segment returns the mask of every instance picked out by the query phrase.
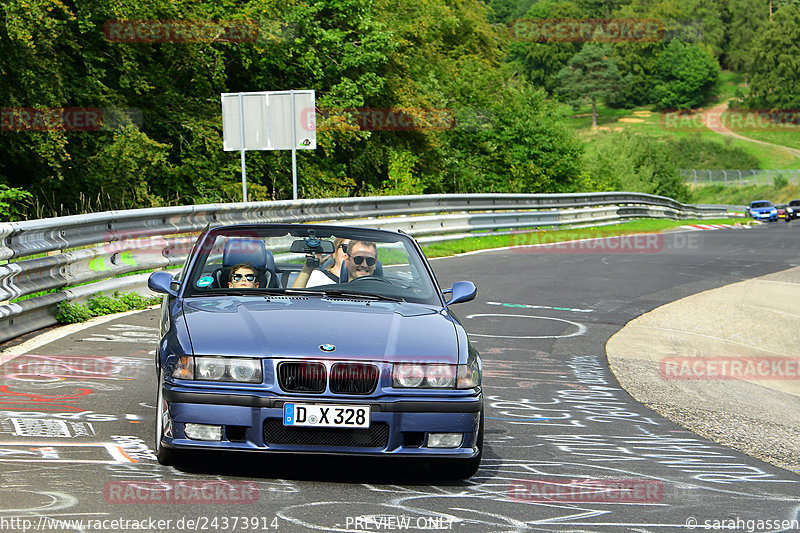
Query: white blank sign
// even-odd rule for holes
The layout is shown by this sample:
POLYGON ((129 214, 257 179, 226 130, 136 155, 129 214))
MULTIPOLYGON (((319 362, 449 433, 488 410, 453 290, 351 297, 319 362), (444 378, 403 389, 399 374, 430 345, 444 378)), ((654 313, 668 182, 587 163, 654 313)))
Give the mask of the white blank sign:
POLYGON ((241 105, 244 122, 244 147, 242 141, 239 93, 222 93, 223 138, 225 151, 243 150, 267 150, 316 149, 315 94, 313 90, 299 90, 297 91, 284 91, 241 93, 242 99, 241 105), (292 100, 294 100, 294 120, 292 120, 292 100))

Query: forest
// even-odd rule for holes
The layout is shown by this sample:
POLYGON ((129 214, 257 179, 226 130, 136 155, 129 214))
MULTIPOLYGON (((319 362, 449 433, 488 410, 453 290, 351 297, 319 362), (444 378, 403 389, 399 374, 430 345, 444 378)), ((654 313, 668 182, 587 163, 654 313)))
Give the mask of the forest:
MULTIPOLYGON (((646 105, 657 111, 689 112, 714 100, 721 70, 743 74, 747 89, 736 91, 735 105, 743 109, 800 109, 800 1, 784 0, 232 0, 7 0, 0 8, 0 220, 19 220, 115 209, 242 201, 240 153, 223 151, 220 94, 231 92, 313 89, 316 94, 317 149, 297 152, 299 198, 441 193, 521 192, 540 193, 626 189, 691 199, 676 170, 691 164, 709 147, 690 138, 664 141, 656 136, 627 135, 589 149, 568 123, 577 106, 590 104, 622 109, 646 105), (365 112, 381 114, 383 124, 363 120, 365 112)), ((246 158, 249 201, 282 200, 292 198, 291 157, 289 151, 249 151, 246 158)), ((744 155, 723 146, 715 148, 734 165, 744 155)))

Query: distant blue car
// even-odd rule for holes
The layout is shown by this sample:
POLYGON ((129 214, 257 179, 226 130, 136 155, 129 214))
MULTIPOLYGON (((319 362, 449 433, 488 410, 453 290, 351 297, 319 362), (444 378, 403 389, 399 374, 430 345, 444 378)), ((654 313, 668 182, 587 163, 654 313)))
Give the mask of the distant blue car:
POLYGON ((217 227, 203 232, 177 278, 164 271, 152 273, 148 287, 165 295, 162 306, 161 340, 156 351, 158 387, 155 447, 161 464, 176 462, 185 450, 235 450, 271 453, 319 453, 426 458, 440 474, 460 478, 472 477, 481 462, 484 428, 481 357, 449 306, 474 299, 477 289, 470 281, 455 282, 451 289, 441 290, 427 261, 416 242, 403 232, 321 225, 263 224, 217 227))
POLYGON ((755 220, 778 221, 778 210, 769 201, 763 200, 751 202, 748 211, 748 215, 755 220))

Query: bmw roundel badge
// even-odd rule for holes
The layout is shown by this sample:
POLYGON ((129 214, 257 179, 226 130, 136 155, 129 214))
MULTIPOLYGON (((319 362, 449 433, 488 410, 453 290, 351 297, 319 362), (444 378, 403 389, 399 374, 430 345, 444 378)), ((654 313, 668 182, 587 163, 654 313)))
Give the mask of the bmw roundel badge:
POLYGON ((331 352, 335 351, 336 347, 334 345, 330 344, 324 344, 319 347, 322 351, 329 352, 331 352))

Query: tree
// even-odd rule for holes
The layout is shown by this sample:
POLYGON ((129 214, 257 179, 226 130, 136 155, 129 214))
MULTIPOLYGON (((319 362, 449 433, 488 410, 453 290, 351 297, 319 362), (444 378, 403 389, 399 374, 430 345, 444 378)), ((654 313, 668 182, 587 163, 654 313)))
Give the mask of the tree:
POLYGON ((745 104, 753 108, 776 109, 800 109, 800 7, 789 5, 782 7, 773 13, 773 20, 755 40, 752 47, 753 60, 749 69, 750 92, 745 104))
POLYGON ((765 27, 768 22, 768 13, 763 9, 753 9, 753 0, 727 0, 724 22, 726 30, 724 52, 720 62, 725 68, 739 72, 748 70, 752 56, 750 50, 757 35, 766 29, 765 27))
POLYGON ((715 90, 717 81, 719 77, 719 66, 712 54, 699 46, 673 41, 667 47, 659 56, 656 65, 655 85, 652 94, 652 99, 660 109, 690 109, 701 105, 708 100, 715 90))
POLYGON ((566 96, 571 102, 576 103, 589 99, 592 104, 592 127, 597 128, 597 100, 611 97, 618 89, 621 81, 615 60, 611 57, 611 48, 607 45, 587 43, 580 52, 571 58, 567 66, 562 69, 555 78, 558 93, 566 96))
POLYGON ((532 6, 518 24, 512 26, 512 41, 509 47, 509 57, 519 65, 522 72, 533 85, 544 88, 551 94, 555 88, 554 77, 581 48, 582 42, 538 42, 525 35, 526 24, 536 25, 536 21, 566 19, 579 19, 585 16, 577 5, 570 0, 541 0, 532 6))
POLYGON ((609 104, 629 106, 650 104, 655 80, 656 64, 659 56, 670 42, 678 41, 686 43, 704 43, 718 58, 722 53, 725 36, 721 0, 633 0, 615 11, 614 17, 640 19, 654 19, 660 22, 664 32, 659 40, 629 41, 614 44, 614 55, 618 60, 618 67, 624 80, 618 100, 609 104))

